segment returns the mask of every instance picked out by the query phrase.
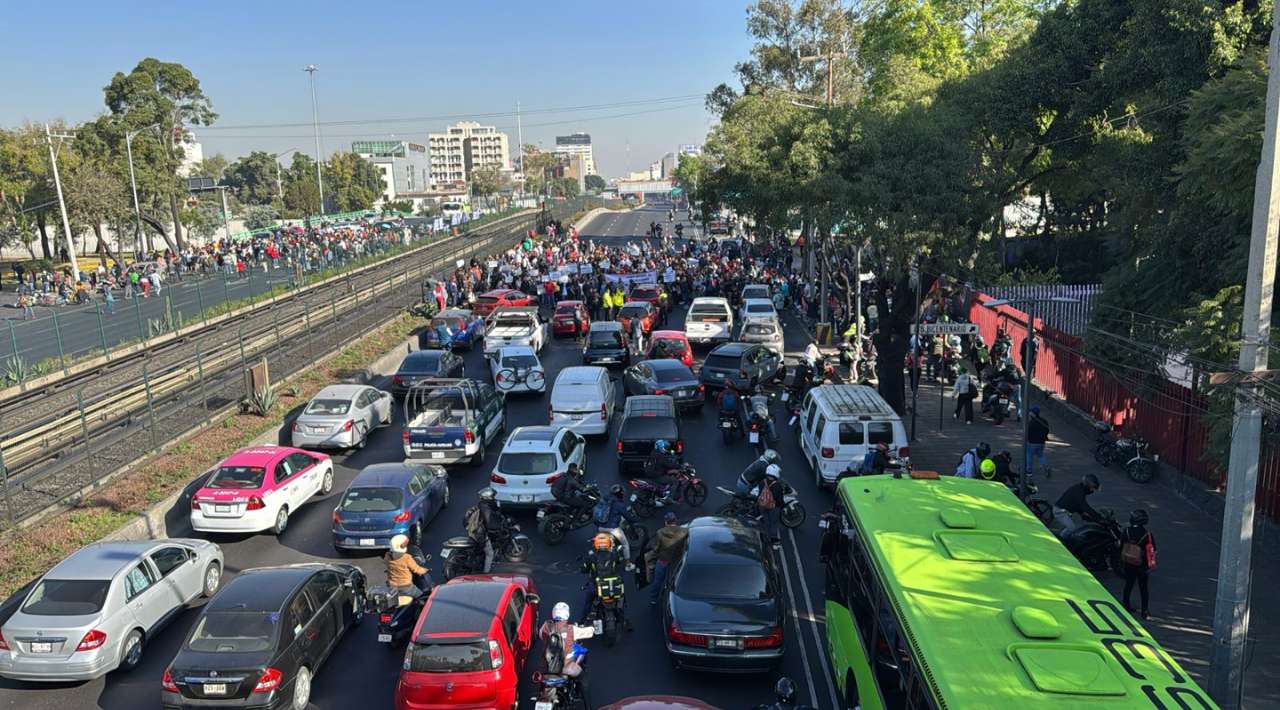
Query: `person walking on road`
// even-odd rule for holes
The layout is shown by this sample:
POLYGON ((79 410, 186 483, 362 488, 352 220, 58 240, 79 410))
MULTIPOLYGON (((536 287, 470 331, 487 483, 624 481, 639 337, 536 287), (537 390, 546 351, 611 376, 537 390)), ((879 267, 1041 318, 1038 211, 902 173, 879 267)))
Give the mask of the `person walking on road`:
POLYGON ((1149 516, 1146 510, 1138 509, 1131 512, 1129 524, 1121 534, 1121 560, 1125 582, 1123 590, 1123 603, 1126 610, 1132 612, 1131 595, 1135 582, 1139 589, 1141 606, 1140 615, 1144 620, 1149 618, 1149 574, 1155 567, 1155 545, 1153 536, 1147 527, 1149 516))
POLYGON ((650 606, 656 606, 660 596, 669 567, 677 560, 682 553, 687 540, 688 530, 679 524, 676 514, 668 511, 664 516, 664 526, 655 533, 655 566, 651 582, 650 597, 650 606))
POLYGON ((1042 417, 1038 405, 1030 408, 1030 419, 1027 425, 1027 451, 1024 466, 1028 476, 1034 474, 1034 463, 1038 460, 1047 477, 1051 477, 1051 470, 1045 460, 1045 448, 1050 431, 1047 421, 1042 417))
POLYGON ((104 281, 102 287, 104 298, 106 314, 109 315, 114 315, 114 308, 115 298, 113 292, 113 285, 108 281, 104 281))
POLYGON ((965 423, 971 425, 973 421, 973 401, 978 393, 977 385, 968 373, 966 368, 961 367, 954 385, 954 395, 956 402, 953 418, 958 420, 962 409, 965 417, 965 423))

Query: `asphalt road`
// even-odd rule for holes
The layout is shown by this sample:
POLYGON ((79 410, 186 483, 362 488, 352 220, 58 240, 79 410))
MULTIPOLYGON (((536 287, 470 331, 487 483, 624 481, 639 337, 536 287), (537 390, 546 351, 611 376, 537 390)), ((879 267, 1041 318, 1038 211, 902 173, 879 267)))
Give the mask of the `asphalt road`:
MULTIPOLYGON (((809 515, 803 527, 783 532, 783 546, 772 553, 779 556, 788 615, 783 672, 796 680, 802 700, 822 709, 838 706, 826 662, 821 617, 822 572, 817 561, 819 514, 830 506, 829 494, 818 492, 793 438, 780 420, 784 474, 797 489, 809 515)), ((769 701, 777 674, 725 676, 674 670, 666 657, 659 612, 648 605, 644 590, 631 598, 630 616, 635 628, 614 649, 592 644, 588 663, 594 705, 630 696, 661 693, 694 696, 724 710, 734 710, 769 701)), ((364 465, 402 459, 399 416, 392 426, 374 432, 365 450, 335 456, 337 480, 333 494, 294 513, 285 535, 223 536, 215 538, 225 550, 228 575, 247 568, 320 559, 339 559, 330 544, 331 509, 347 484, 364 465)), ((159 680, 198 612, 191 608, 149 642, 141 666, 129 674, 115 674, 90 682, 47 686, 0 680, 0 706, 39 710, 63 710, 95 707, 116 710, 158 707, 159 680)), ((344 640, 318 674, 312 700, 314 708, 390 708, 402 654, 380 647, 374 639, 376 624, 366 623, 344 640)), ((731 446, 722 445, 711 404, 700 413, 687 414, 683 424, 688 459, 713 488, 701 511, 679 506, 682 521, 714 510, 727 499, 713 486, 731 487, 739 472, 755 457, 750 445, 741 439, 731 446)), ((543 619, 556 601, 568 601, 577 614, 583 578, 577 571, 576 557, 588 548, 590 529, 579 530, 554 549, 541 544, 531 512, 516 517, 535 544, 527 565, 513 567, 530 571, 543 599, 543 619)), ((435 557, 444 539, 462 532, 461 513, 487 481, 497 444, 483 468, 459 467, 450 471, 453 503, 427 528, 424 548, 435 557)), ((584 229, 582 237, 620 244, 627 235, 642 234, 650 221, 666 220, 665 208, 601 215, 584 229)), ((587 478, 604 488, 621 480, 616 472, 614 446, 618 422, 616 415, 609 436, 588 441, 587 478)), ((546 424, 546 397, 516 395, 508 399, 508 426, 546 424)), ((541 356, 550 383, 561 368, 581 362, 573 341, 553 341, 541 356)), ((374 580, 384 578, 379 557, 343 558, 358 563, 374 580)), ((487 378, 489 374, 480 352, 466 353, 468 375, 487 378)), ((787 324, 787 348, 794 356, 805 344, 803 332, 793 322, 787 324)), ((676 309, 669 326, 682 328, 683 310, 676 309)), ((429 565, 440 581, 436 560, 429 565)), ((784 416, 779 403, 774 414, 784 416)), ((659 521, 647 520, 651 530, 659 521)))

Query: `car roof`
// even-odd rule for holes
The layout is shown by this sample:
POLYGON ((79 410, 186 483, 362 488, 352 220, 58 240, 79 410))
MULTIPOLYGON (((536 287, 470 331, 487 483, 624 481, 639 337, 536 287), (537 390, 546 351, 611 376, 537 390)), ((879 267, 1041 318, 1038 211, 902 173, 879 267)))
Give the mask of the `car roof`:
POLYGON ((583 302, 579 300, 560 300, 557 304, 557 309, 567 306, 579 306, 583 304, 583 302))
POLYGON ((688 373, 691 380, 695 378, 691 369, 678 359, 664 358, 652 359, 644 362, 656 371, 663 370, 680 370, 688 373))
POLYGON ((349 399, 354 397, 362 391, 369 388, 367 385, 346 384, 337 384, 324 387, 321 391, 314 395, 312 399, 322 399, 326 398, 339 399, 349 399))
POLYGON ((748 349, 755 346, 754 344, 737 342, 731 342, 722 344, 713 349, 710 354, 732 356, 737 356, 742 354, 748 349))
POLYGON ((495 289, 481 294, 481 297, 499 297, 512 292, 514 289, 495 289))
POLYGON ((770 289, 769 285, 760 283, 752 283, 744 285, 743 290, 744 291, 751 288, 759 288, 770 289))
POLYGON ((54 566, 45 576, 60 579, 70 576, 76 579, 111 579, 124 568, 130 565, 142 555, 166 541, 152 540, 137 541, 101 542, 88 545, 73 553, 54 566))
POLYGON ((653 306, 647 301, 627 301, 623 304, 623 308, 632 307, 637 307, 644 308, 653 306))
POLYGON ((419 640, 425 635, 455 633, 467 633, 486 634, 491 628, 498 611, 499 605, 513 584, 509 581, 478 579, 459 577, 435 588, 428 601, 418 631, 419 640))
POLYGON ((597 710, 718 710, 714 707, 699 700, 689 697, 669 695, 647 695, 624 698, 605 706, 601 707, 597 710))
POLYGON ((764 555, 758 532, 735 519, 715 516, 704 516, 695 519, 687 525, 688 533, 685 558, 686 563, 695 564, 760 566, 764 555))
POLYGON ((472 311, 467 309, 448 309, 443 311, 438 312, 434 317, 468 317, 472 316, 472 311))
POLYGON ((742 300, 744 305, 759 304, 766 304, 772 308, 773 303, 770 299, 764 298, 746 298, 742 300))
POLYGON ((236 609, 251 611, 279 611, 296 590, 323 565, 297 565, 246 570, 224 584, 217 594, 206 605, 206 609, 214 611, 236 609))
POLYGON ((272 445, 263 445, 244 448, 233 453, 222 461, 220 465, 251 466, 265 466, 283 454, 286 454, 296 450, 290 448, 272 445))
POLYGON ((418 471, 417 465, 403 462, 386 462, 371 464, 359 471, 352 481, 349 487, 393 486, 398 487, 404 486, 418 471))
POLYGON ((728 303, 727 299, 720 297, 710 297, 705 296, 694 298, 691 304, 691 307, 704 304, 713 305, 727 305, 728 303))
POLYGON ((603 321, 597 320, 590 323, 589 331, 618 331, 622 330, 622 324, 616 321, 603 321))
POLYGON ((607 373, 604 367, 596 366, 580 366, 572 366, 563 368, 557 376, 556 384, 564 382, 587 382, 592 383, 597 381, 601 376, 602 371, 607 373))

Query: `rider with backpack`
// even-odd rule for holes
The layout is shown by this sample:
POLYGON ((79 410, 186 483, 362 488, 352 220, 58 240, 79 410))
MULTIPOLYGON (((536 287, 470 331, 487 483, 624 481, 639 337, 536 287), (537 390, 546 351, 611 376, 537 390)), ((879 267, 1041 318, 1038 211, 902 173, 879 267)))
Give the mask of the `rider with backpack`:
POLYGON ((776 464, 770 464, 766 469, 765 478, 760 487, 760 491, 757 497, 757 505, 762 515, 766 534, 770 537, 771 543, 775 545, 780 545, 779 525, 780 519, 780 510, 789 487, 781 478, 781 468, 776 464))
POLYGON ((464 524, 467 536, 478 545, 484 544, 485 554, 484 573, 491 571, 495 548, 494 543, 496 538, 505 531, 506 523, 505 517, 498 508, 495 490, 489 486, 479 491, 479 502, 464 513, 464 524))
POLYGON ((611 487, 609 494, 601 497, 592 510, 593 519, 599 533, 607 533, 611 535, 618 541, 621 548, 622 557, 628 570, 634 569, 631 556, 630 544, 626 534, 621 527, 621 523, 624 518, 633 524, 638 523, 640 519, 630 508, 625 498, 625 493, 622 486, 616 484, 611 487))
POLYGON ((1151 570, 1155 568, 1155 545, 1153 536, 1146 526, 1149 522, 1149 516, 1146 510, 1138 509, 1131 513, 1128 526, 1122 531, 1120 556, 1125 580, 1123 592, 1123 602, 1127 611, 1133 611, 1130 601, 1131 594, 1136 581, 1140 594, 1141 607, 1140 614, 1143 619, 1149 618, 1149 575, 1151 570))

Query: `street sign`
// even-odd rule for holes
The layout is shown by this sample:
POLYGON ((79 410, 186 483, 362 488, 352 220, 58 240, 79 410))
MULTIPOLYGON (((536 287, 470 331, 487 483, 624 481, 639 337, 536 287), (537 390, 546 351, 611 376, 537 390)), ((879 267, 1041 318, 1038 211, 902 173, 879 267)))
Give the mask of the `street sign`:
MULTIPOLYGON (((934 324, 923 324, 919 326, 919 333, 923 335, 976 335, 980 332, 979 325, 970 323, 936 323, 934 324)), ((917 326, 913 324, 911 328, 912 332, 916 332, 917 326)))

